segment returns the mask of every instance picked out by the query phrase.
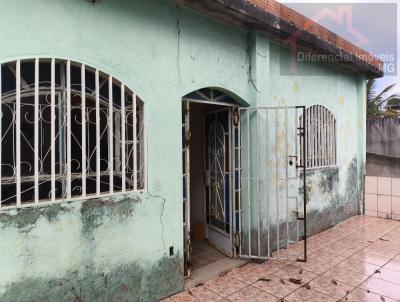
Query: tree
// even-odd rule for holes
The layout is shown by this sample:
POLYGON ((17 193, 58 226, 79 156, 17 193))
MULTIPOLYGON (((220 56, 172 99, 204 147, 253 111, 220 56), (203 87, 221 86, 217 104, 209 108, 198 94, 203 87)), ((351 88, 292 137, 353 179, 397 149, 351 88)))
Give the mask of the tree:
POLYGON ((395 83, 388 86, 378 93, 376 90, 376 80, 372 79, 367 81, 367 117, 372 117, 382 115, 394 115, 390 110, 388 111, 383 108, 387 105, 392 106, 400 106, 400 94, 389 94, 396 84, 395 83))

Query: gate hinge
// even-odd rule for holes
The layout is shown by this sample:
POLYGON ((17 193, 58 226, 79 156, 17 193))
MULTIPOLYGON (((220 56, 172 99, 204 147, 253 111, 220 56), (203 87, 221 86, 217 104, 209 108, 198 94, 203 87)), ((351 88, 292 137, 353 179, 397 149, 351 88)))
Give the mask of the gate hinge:
POLYGON ((240 247, 240 233, 238 232, 236 232, 234 238, 234 246, 236 247, 240 247))

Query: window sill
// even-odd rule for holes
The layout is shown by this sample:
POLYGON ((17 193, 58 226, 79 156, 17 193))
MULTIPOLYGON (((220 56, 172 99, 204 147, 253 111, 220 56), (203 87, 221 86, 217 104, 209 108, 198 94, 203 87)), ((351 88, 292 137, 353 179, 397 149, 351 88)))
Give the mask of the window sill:
POLYGON ((59 204, 77 202, 84 202, 96 199, 100 199, 114 197, 118 197, 126 195, 141 195, 146 194, 149 192, 145 189, 142 190, 125 192, 125 193, 120 192, 116 192, 111 194, 103 194, 99 196, 97 195, 88 195, 85 197, 79 197, 67 199, 62 199, 54 201, 49 200, 41 201, 37 203, 31 202, 19 205, 12 205, 8 206, 4 205, 0 207, 0 212, 4 210, 8 210, 26 208, 34 207, 49 206, 59 204))

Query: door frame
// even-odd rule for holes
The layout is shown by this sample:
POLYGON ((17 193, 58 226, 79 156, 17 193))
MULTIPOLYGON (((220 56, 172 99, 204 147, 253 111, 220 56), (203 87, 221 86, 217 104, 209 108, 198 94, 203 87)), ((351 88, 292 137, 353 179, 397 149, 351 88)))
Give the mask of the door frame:
MULTIPOLYGON (((206 221, 206 235, 208 243, 229 257, 234 257, 234 250, 233 241, 234 231, 236 227, 234 220, 234 165, 233 167, 234 159, 233 147, 234 147, 232 127, 232 112, 236 106, 223 106, 223 108, 218 109, 205 113, 203 118, 204 122, 203 136, 206 138, 207 134, 206 123, 207 115, 217 114, 224 111, 228 111, 228 132, 229 140, 228 144, 229 158, 229 173, 228 171, 229 179, 229 233, 226 232, 211 224, 206 221), (216 238, 221 236, 226 237, 222 240, 228 240, 228 242, 224 244, 228 246, 226 250, 214 243, 212 237, 216 238)), ((204 158, 204 171, 207 172, 206 158, 208 154, 206 139, 205 139, 203 152, 204 158)), ((204 217, 207 215, 206 198, 207 185, 205 183, 204 186, 204 217)), ((224 176, 224 205, 225 203, 225 178, 224 176)), ((225 167, 225 157, 224 159, 224 169, 225 167)), ((225 138, 225 129, 224 131, 224 140, 225 138)), ((223 174, 226 174, 225 169, 224 170, 223 174)))
MULTIPOLYGON (((231 168, 229 173, 230 177, 230 208, 229 212, 230 218, 230 232, 229 237, 231 252, 229 257, 235 258, 239 255, 236 242, 236 237, 237 235, 235 230, 237 229, 235 211, 235 185, 234 181, 235 171, 235 153, 234 146, 235 133, 232 131, 233 117, 232 111, 236 110, 238 111, 241 106, 238 104, 227 103, 227 102, 200 100, 183 97, 181 101, 181 108, 186 110, 185 117, 185 132, 182 131, 182 143, 186 145, 182 147, 182 154, 185 146, 185 172, 182 176, 186 175, 186 208, 183 203, 184 211, 184 227, 183 225, 184 232, 183 236, 184 244, 184 252, 186 261, 190 262, 191 249, 190 228, 190 176, 191 178, 190 169, 190 148, 186 142, 188 131, 190 137, 190 104, 193 103, 223 107, 219 110, 230 110, 229 115, 229 126, 231 134, 229 150, 230 154, 230 162, 231 168)), ((185 277, 190 277, 190 269, 186 272, 186 262, 185 265, 185 277)), ((203 215, 205 215, 206 208, 205 206, 203 215)), ((182 120, 182 130, 184 125, 182 120)), ((204 148, 206 148, 206 144, 204 142, 204 148)), ((205 136, 205 127, 203 130, 205 136)), ((204 170, 205 168, 205 161, 204 163, 204 170)), ((206 154, 204 149, 203 153, 206 154)), ((182 112, 182 118, 184 115, 182 112)), ((205 203, 205 197, 204 199, 204 205, 205 203)), ((218 250, 222 251, 216 247, 218 250)))

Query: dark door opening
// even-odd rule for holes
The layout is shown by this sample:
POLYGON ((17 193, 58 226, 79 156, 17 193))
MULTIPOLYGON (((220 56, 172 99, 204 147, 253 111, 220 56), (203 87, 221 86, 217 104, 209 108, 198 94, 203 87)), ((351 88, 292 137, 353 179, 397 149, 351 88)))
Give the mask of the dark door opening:
POLYGON ((183 150, 184 170, 184 203, 186 252, 185 271, 185 276, 191 276, 192 281, 198 280, 199 274, 201 278, 209 277, 229 269, 243 262, 232 259, 235 255, 235 248, 233 242, 236 226, 233 222, 235 216, 233 203, 234 181, 235 176, 232 153, 232 117, 233 107, 192 102, 183 102, 183 109, 185 113, 183 128, 184 146, 183 150))

